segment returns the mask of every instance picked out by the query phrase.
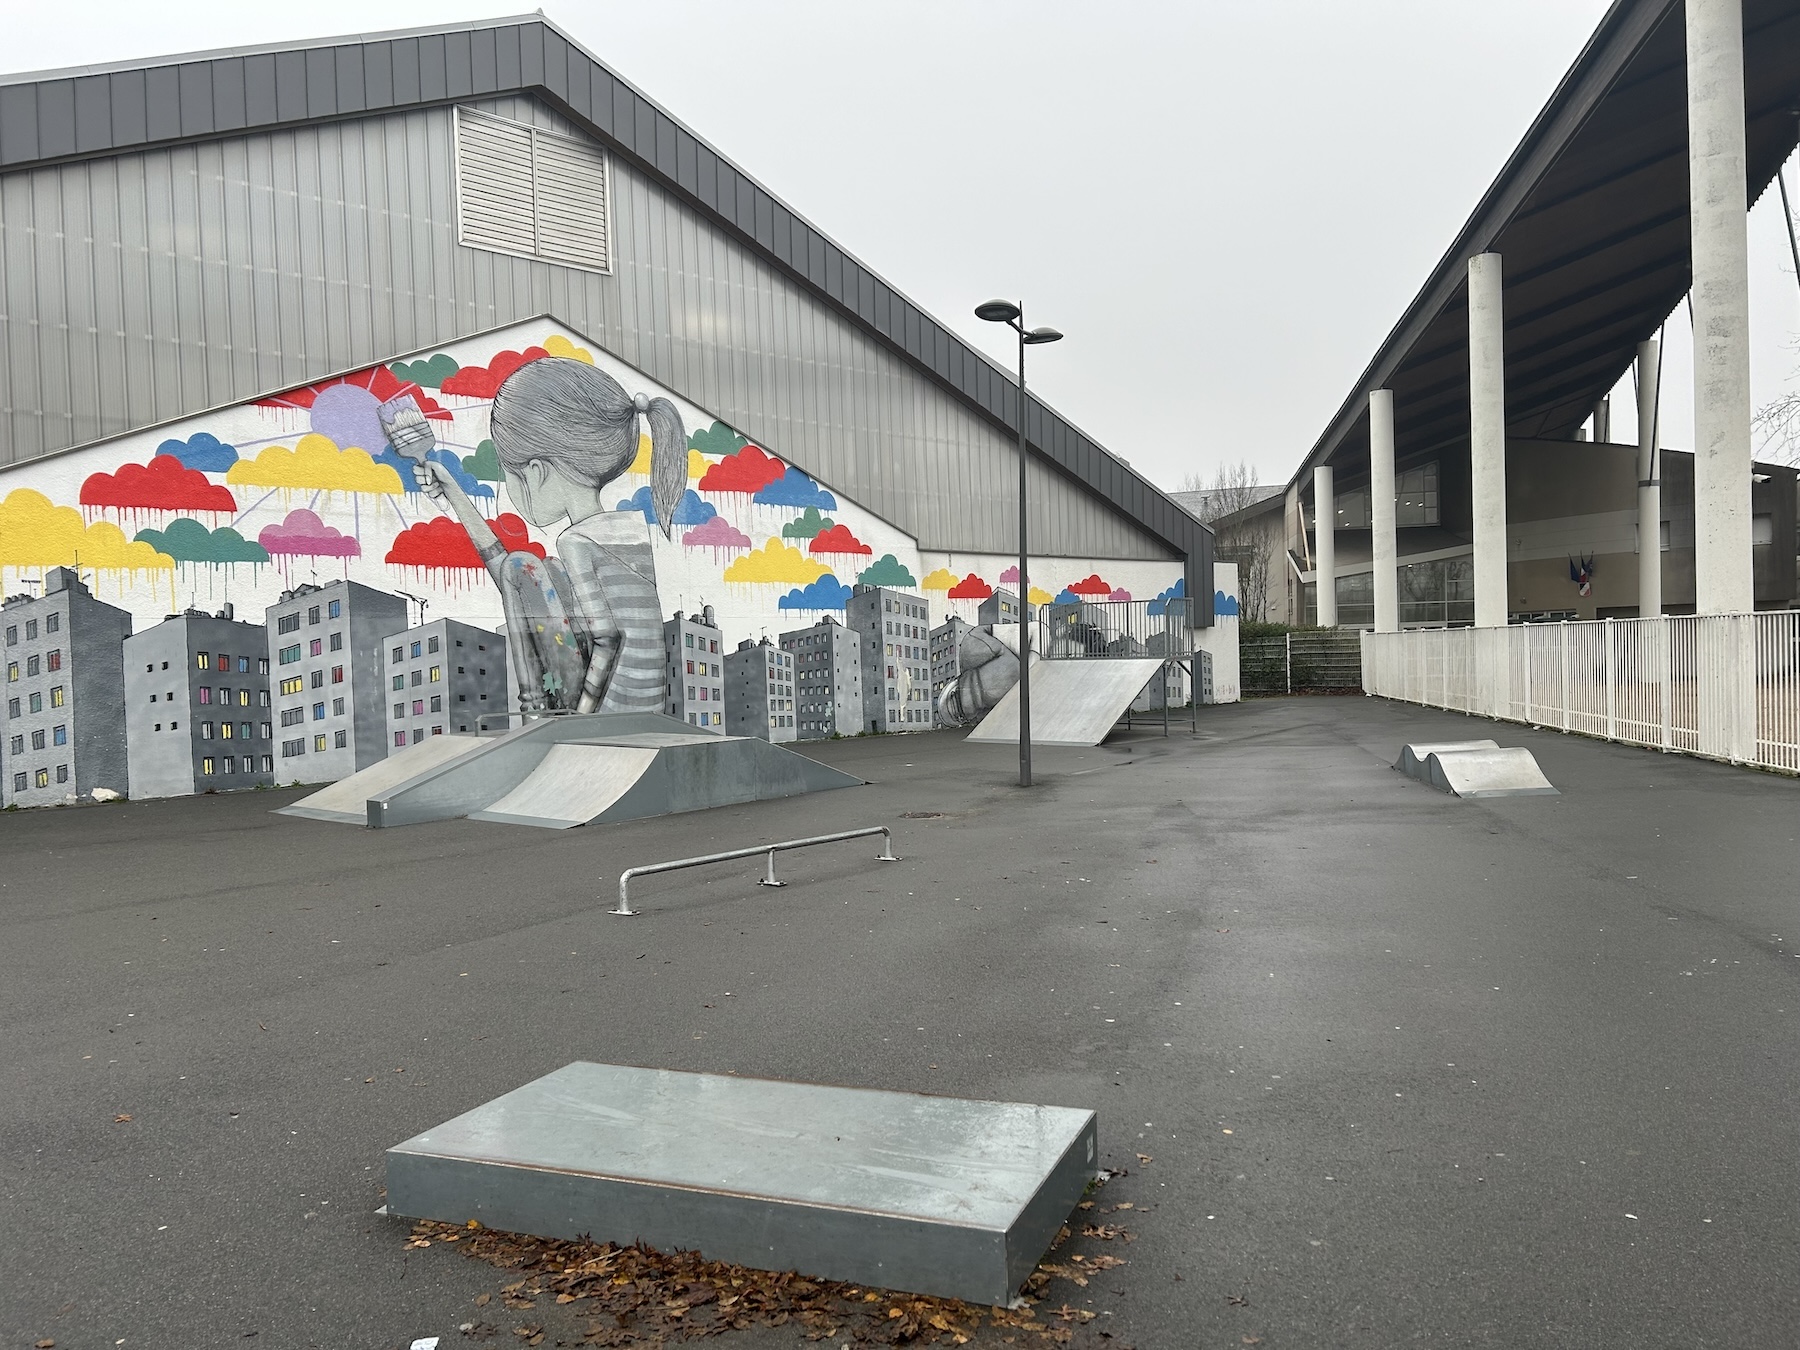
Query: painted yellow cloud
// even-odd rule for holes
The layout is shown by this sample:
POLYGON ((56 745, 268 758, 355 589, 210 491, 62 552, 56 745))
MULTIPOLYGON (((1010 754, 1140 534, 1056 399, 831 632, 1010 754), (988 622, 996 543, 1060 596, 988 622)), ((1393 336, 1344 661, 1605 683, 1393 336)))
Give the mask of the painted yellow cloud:
POLYGON ((577 345, 561 335, 553 335, 546 338, 542 344, 543 350, 553 357, 562 357, 577 360, 592 365, 594 360, 588 350, 577 345))
POLYGON ((957 574, 945 568, 939 568, 926 575, 921 583, 922 589, 928 591, 947 591, 961 580, 957 574))
POLYGON ((786 545, 779 539, 771 538, 761 550, 753 551, 732 563, 724 572, 724 579, 729 582, 753 582, 804 585, 816 580, 831 569, 809 559, 796 548, 786 545))
POLYGON ((1053 603, 1055 597, 1050 593, 1037 586, 1031 586, 1029 593, 1029 603, 1036 605, 1047 605, 1053 603))
MULTIPOLYGON (((630 472, 647 476, 651 470, 652 441, 648 434, 640 434, 637 455, 629 468, 630 472)), ((703 475, 713 462, 698 451, 690 450, 687 457, 687 475, 689 479, 697 479, 703 475)))
POLYGON ((114 570, 170 570, 175 560, 148 544, 129 540, 118 526, 106 521, 87 522, 76 508, 56 505, 40 493, 30 489, 14 489, 0 503, 0 567, 75 566, 114 570))
POLYGON ((303 436, 291 450, 278 445, 265 448, 252 460, 240 458, 227 472, 227 483, 257 487, 305 489, 402 495, 405 489, 397 472, 389 465, 376 463, 367 451, 354 447, 340 449, 327 437, 314 433, 303 436))

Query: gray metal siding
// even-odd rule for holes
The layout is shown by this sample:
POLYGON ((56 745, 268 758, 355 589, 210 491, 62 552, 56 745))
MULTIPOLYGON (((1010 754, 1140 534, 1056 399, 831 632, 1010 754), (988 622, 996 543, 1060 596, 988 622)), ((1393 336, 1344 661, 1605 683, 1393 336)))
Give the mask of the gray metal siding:
MULTIPOLYGON (((1012 550, 1016 455, 1005 430, 935 387, 926 375, 631 164, 614 156, 615 278, 456 245, 451 110, 446 106, 135 152, 0 175, 0 462, 14 462, 551 313, 938 550, 1012 550)), ((1164 558, 1173 550, 1054 470, 1034 465, 1032 530, 1039 548, 1084 557, 1164 558)), ((783 246, 772 201, 714 156, 695 158, 703 198, 710 167, 727 202, 739 197, 758 234, 834 279, 822 240, 782 210, 783 246)), ((833 288, 930 365, 953 350, 932 323, 851 264, 833 288)), ((678 173, 675 143, 656 144, 661 118, 621 85, 614 88, 614 123, 678 173)), ((203 64, 179 69, 194 82, 183 116, 238 120, 238 99, 203 64)), ((963 352, 957 383, 1014 414, 1017 390, 963 352)), ((577 128, 535 100, 516 96, 471 105, 572 135, 577 128)), ((277 103, 319 87, 324 68, 290 76, 280 54, 265 60, 277 103)), ((354 96, 370 96, 367 62, 354 96)), ((266 119, 271 110, 244 107, 243 119, 266 119)), ((1035 404, 1032 431, 1047 430, 1035 404)))

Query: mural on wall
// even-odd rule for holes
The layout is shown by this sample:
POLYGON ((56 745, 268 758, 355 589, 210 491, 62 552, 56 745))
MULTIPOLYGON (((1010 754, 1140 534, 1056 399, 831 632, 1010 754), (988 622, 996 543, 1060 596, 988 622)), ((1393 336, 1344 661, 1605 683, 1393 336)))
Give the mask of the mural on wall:
MULTIPOLYGON (((922 552, 911 536, 576 335, 542 320, 0 471, 0 590, 29 596, 51 568, 70 567, 101 601, 128 612, 138 632, 183 609, 231 607, 253 623, 294 588, 348 581, 407 598, 423 614, 502 632, 523 709, 664 710, 668 702, 665 621, 709 606, 725 640, 720 649, 846 616, 857 585, 887 586, 919 598, 932 626, 956 616, 971 625, 995 591, 1017 589, 1016 557, 922 552)), ((1179 562, 1033 558, 1031 601, 1157 599, 1179 585, 1179 562)))

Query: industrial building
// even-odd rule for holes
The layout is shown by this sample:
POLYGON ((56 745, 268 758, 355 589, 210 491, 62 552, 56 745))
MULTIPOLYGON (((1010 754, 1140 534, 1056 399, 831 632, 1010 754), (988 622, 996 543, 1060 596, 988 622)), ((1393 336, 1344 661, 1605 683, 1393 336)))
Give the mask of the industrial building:
POLYGON ((697 616, 678 611, 664 624, 664 638, 667 658, 666 713, 695 726, 724 730, 725 715, 723 673, 722 638, 712 606, 705 606, 697 616))
POLYGON ((793 658, 799 739, 823 739, 838 735, 854 735, 862 731, 863 635, 826 615, 812 627, 780 633, 779 646, 793 658))
POLYGON ((53 567, 44 572, 41 595, 22 593, 7 597, 3 605, 6 717, 0 771, 0 807, 50 805, 93 794, 96 789, 122 795, 128 791, 122 646, 132 629, 132 615, 97 599, 71 568, 53 567))
POLYGON ((502 728, 501 715, 507 711, 508 662, 505 636, 446 618, 425 623, 382 638, 379 646, 388 652, 387 673, 391 706, 389 729, 390 750, 419 743, 428 735, 481 732, 483 714, 494 714, 493 728, 502 728))
POLYGON ((933 723, 929 642, 930 612, 923 596, 882 586, 857 586, 846 607, 845 624, 861 634, 863 665, 863 728, 877 733, 929 730, 933 723))
MULTIPOLYGON (((0 565, 28 578, 77 560, 143 628, 164 618, 175 568, 247 612, 297 613, 289 594, 311 585, 414 594, 436 616, 528 637, 502 599, 503 577, 568 577, 579 608, 605 590, 569 570, 581 536, 650 537, 659 677, 634 660, 632 699, 718 726, 724 675, 663 668, 662 625, 708 596, 722 634, 790 631, 828 617, 849 622, 860 587, 918 612, 870 616, 864 630, 863 729, 930 727, 927 579, 948 572, 998 588, 1018 561, 1019 426, 1026 432, 1032 579, 1052 593, 1091 576, 1140 598, 1185 586, 1197 628, 1212 623, 1211 533, 1119 458, 1016 382, 542 16, 0 76, 0 349, 0 565), (535 456, 528 432, 493 415, 502 385, 533 406, 582 417, 638 406, 645 453, 603 470, 604 506, 588 521, 534 523, 521 511, 508 465, 535 456), (377 410, 411 402, 441 481, 425 491, 377 410), (649 468, 687 438, 688 484, 660 522, 649 468)), ((398 691, 342 662, 348 689, 333 690, 330 647, 314 656, 301 602, 300 658, 275 668, 277 710, 276 779, 337 777, 392 749, 398 691)), ((530 682, 574 702, 612 614, 570 614, 563 647, 519 644, 530 682)), ((409 626, 397 600, 370 644, 409 626)), ((272 657, 295 644, 270 628, 272 657)))
POLYGON ((131 795, 144 799, 265 786, 275 782, 270 660, 265 626, 237 620, 230 605, 215 615, 191 608, 128 636, 123 645, 126 740, 131 795))
POLYGON ((413 667, 389 671, 387 635, 406 629, 409 608, 403 598, 342 580, 323 587, 307 583, 285 592, 267 611, 267 637, 279 724, 276 776, 280 782, 326 782, 342 778, 385 757, 389 746, 387 695, 412 697, 423 692, 424 675, 413 667), (409 673, 419 673, 419 680, 409 682, 409 673))
POLYGON ((777 744, 797 740, 795 666, 794 657, 772 644, 766 636, 759 640, 744 639, 724 658, 725 726, 726 735, 757 737, 777 744))

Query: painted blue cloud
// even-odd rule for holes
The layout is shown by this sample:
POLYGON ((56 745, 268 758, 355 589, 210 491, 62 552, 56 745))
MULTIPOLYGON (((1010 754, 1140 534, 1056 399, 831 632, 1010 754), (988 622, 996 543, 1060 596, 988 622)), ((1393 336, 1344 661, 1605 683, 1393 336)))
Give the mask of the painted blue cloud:
POLYGON ((843 610, 853 593, 853 588, 842 583, 832 573, 826 573, 803 588, 795 588, 777 602, 780 610, 843 610))
MULTIPOLYGON (((479 481, 464 469, 460 457, 450 451, 435 449, 428 453, 427 458, 448 468, 456 482, 468 497, 494 498, 495 494, 491 486, 479 481)), ((395 470, 408 494, 422 491, 415 478, 413 461, 402 457, 389 446, 379 454, 373 456, 375 463, 387 465, 395 470)))
POLYGON ((760 504, 799 508, 814 507, 822 511, 837 510, 837 502, 834 496, 799 469, 789 466, 781 479, 769 484, 754 494, 753 501, 760 504))
POLYGON ((1055 596, 1053 603, 1059 605, 1079 604, 1082 599, 1066 587, 1055 596))
POLYGON ((1229 596, 1221 591, 1216 591, 1214 599, 1214 611, 1216 617, 1237 616, 1241 613, 1239 603, 1235 596, 1229 596))
POLYGON ((235 446, 220 442, 215 436, 205 432, 197 432, 186 440, 167 439, 158 446, 156 454, 177 458, 185 467, 205 472, 224 473, 240 458, 235 446))
MULTIPOLYGON (((687 489, 675 508, 672 526, 701 526, 718 514, 716 508, 698 496, 694 490, 687 489)), ((615 509, 619 511, 635 510, 642 513, 647 523, 658 524, 650 487, 646 485, 638 489, 630 498, 619 501, 615 509)))
POLYGON ((1167 611, 1169 600, 1186 600, 1185 578, 1180 578, 1174 585, 1158 594, 1148 605, 1147 614, 1152 617, 1162 617, 1167 611))

